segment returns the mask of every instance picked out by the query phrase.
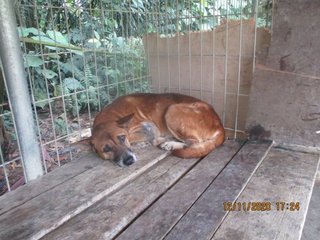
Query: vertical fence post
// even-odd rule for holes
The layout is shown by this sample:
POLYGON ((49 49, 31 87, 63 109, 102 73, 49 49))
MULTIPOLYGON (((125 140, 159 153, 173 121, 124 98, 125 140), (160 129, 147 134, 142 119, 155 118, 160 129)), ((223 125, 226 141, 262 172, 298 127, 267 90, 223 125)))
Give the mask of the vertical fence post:
POLYGON ((14 12, 11 0, 0 0, 0 58, 2 59, 2 63, 9 99, 10 99, 13 116, 17 131, 17 136, 19 143, 21 156, 24 167, 26 178, 26 180, 31 180, 43 175, 43 170, 41 162, 40 148, 37 140, 35 124, 32 111, 30 96, 28 90, 27 80, 25 74, 19 39, 17 32, 17 26, 14 12))

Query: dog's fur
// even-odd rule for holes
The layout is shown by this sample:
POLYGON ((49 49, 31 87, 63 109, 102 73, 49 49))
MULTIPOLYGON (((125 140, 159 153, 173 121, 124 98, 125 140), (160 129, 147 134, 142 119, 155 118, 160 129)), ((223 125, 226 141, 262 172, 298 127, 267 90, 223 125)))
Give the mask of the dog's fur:
POLYGON ((171 150, 173 155, 183 158, 197 158, 205 156, 211 151, 224 142, 225 136, 224 129, 218 116, 210 105, 202 101, 192 97, 184 95, 171 93, 167 94, 151 94, 139 93, 125 96, 118 98, 111 104, 105 107, 95 118, 92 131, 91 144, 96 152, 103 159, 115 161, 120 166, 133 164, 136 160, 134 153, 130 149, 132 143, 143 141, 147 141, 166 150, 171 150))

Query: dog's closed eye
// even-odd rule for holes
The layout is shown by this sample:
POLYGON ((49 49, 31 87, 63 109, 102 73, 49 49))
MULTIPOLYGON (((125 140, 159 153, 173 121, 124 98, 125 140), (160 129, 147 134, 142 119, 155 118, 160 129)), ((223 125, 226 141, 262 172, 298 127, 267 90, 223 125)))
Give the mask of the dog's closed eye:
POLYGON ((120 142, 123 143, 125 142, 126 138, 126 136, 124 135, 119 135, 117 136, 120 142))
POLYGON ((103 150, 105 153, 106 151, 106 153, 111 151, 112 149, 110 146, 106 145, 103 150))

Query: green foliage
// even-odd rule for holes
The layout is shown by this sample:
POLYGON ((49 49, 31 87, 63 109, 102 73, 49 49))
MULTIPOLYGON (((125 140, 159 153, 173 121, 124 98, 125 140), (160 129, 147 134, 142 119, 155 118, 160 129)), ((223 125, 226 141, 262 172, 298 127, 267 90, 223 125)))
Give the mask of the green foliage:
POLYGON ((59 135, 67 135, 68 127, 64 119, 64 118, 63 114, 62 116, 57 117, 54 121, 55 130, 58 136, 59 135))
POLYGON ((81 111, 90 107, 93 110, 97 110, 104 105, 117 96, 130 92, 148 90, 148 83, 146 80, 140 81, 146 74, 145 59, 141 39, 135 38, 126 39, 122 37, 116 37, 108 39, 102 39, 97 32, 94 38, 87 39, 83 47, 76 47, 80 43, 75 43, 67 39, 66 35, 56 31, 48 31, 45 33, 41 31, 36 31, 32 28, 26 28, 20 27, 19 32, 26 42, 31 42, 36 50, 30 51, 25 55, 24 59, 25 67, 29 70, 32 84, 33 93, 37 107, 44 108, 48 106, 49 101, 45 101, 49 98, 65 96, 67 110, 75 116, 81 111), (136 84, 132 79, 138 79, 136 84))

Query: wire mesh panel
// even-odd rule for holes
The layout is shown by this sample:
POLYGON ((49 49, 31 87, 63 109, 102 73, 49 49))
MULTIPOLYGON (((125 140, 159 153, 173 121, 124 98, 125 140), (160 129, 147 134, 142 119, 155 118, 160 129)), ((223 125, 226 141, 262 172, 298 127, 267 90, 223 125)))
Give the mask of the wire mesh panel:
MULTIPOLYGON (((64 164, 77 156, 76 150, 71 148, 68 144, 89 136, 91 124, 96 113, 119 96, 134 92, 180 92, 195 96, 212 103, 232 136, 236 137, 243 132, 249 89, 255 62, 255 53, 261 46, 258 35, 259 27, 271 27, 271 0, 215 0, 208 1, 130 0, 126 1, 108 0, 17 0, 15 7, 18 29, 35 120, 37 127, 36 131, 41 149, 44 171, 48 172, 56 167, 64 164)), ((2 129, 0 175, 0 194, 24 183, 23 171, 20 160, 19 148, 16 143, 16 133, 12 118, 10 105, 7 100, 4 87, 0 86, 2 100, 0 125, 2 129)), ((5 82, 2 78, 1 85, 5 82)))
POLYGON ((150 18, 158 22, 158 29, 154 29, 154 33, 145 35, 144 44, 146 49, 153 90, 157 92, 168 92, 177 91, 192 95, 212 103, 223 121, 224 126, 228 131, 228 136, 236 138, 244 134, 245 119, 250 88, 255 61, 255 53, 264 50, 265 38, 257 37, 262 34, 269 35, 267 28, 271 23, 269 16, 271 8, 271 1, 258 1, 236 0, 233 1, 177 1, 169 2, 163 6, 158 6, 158 10, 150 18), (171 6, 177 10, 168 11, 171 6), (165 12, 165 14, 155 14, 160 12, 165 12))

